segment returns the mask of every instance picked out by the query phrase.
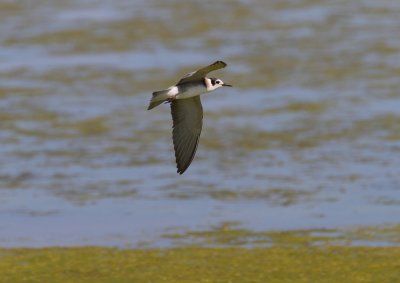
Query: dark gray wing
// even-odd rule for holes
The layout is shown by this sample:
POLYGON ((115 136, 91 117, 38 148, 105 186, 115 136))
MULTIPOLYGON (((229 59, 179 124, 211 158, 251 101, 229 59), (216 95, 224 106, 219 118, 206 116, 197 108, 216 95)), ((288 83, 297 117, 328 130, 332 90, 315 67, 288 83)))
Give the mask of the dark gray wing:
POLYGON ((209 73, 216 70, 221 69, 227 66, 227 64, 222 61, 217 61, 212 64, 206 67, 200 69, 194 72, 189 73, 178 82, 177 85, 194 81, 197 81, 203 78, 209 73))
POLYGON ((202 128, 203 111, 200 96, 196 96, 191 98, 174 100, 171 104, 171 112, 173 120, 173 140, 178 173, 181 174, 188 168, 192 161, 196 152, 202 128))

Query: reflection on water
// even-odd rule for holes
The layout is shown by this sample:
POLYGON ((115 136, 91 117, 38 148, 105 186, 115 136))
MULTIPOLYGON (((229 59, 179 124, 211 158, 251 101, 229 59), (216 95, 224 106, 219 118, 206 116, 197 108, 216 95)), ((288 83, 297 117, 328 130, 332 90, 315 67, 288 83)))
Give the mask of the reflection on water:
POLYGON ((0 121, 0 246, 32 246, 89 244, 135 246, 149 240, 153 246, 162 246, 164 231, 202 229, 232 220, 248 229, 258 230, 344 227, 350 225, 373 225, 398 222, 400 180, 398 176, 400 143, 400 100, 398 88, 400 40, 396 37, 400 24, 398 1, 260 1, 255 0, 230 2, 128 1, 34 1, 28 3, 0 2, 0 121), (173 84, 179 76, 218 59, 226 61, 229 65, 220 75, 236 88, 217 91, 202 98, 205 114, 204 129, 196 158, 187 172, 181 177, 175 173, 169 109, 166 105, 148 113, 146 109, 151 92, 173 84))

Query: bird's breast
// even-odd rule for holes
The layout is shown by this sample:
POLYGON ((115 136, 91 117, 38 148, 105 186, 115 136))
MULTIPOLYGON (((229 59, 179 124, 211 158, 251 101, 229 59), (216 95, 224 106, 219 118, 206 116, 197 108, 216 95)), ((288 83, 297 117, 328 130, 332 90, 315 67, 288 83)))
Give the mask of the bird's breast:
POLYGON ((176 95, 176 99, 183 99, 192 97, 197 96, 206 92, 208 91, 204 85, 205 84, 184 84, 182 85, 178 85, 178 88, 179 92, 177 96, 176 95))

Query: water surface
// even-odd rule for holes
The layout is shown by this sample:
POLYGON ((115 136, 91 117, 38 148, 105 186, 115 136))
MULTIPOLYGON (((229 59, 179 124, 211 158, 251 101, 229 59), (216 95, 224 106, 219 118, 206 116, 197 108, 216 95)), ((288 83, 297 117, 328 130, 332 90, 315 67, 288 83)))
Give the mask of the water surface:
POLYGON ((5 1, 0 2, 0 157, 0 246, 98 245, 135 247, 144 243, 151 246, 169 246, 169 240, 162 236, 167 232, 205 230, 225 222, 236 222, 243 228, 259 231, 370 226, 399 223, 400 207, 399 188, 400 119, 399 108, 400 41, 397 36, 400 25, 400 3, 396 1, 268 1, 254 0, 229 2, 189 1, 34 1, 28 3, 5 1), (171 137, 171 120, 168 106, 164 105, 151 111, 145 111, 152 91, 173 85, 183 75, 216 60, 225 60, 229 67, 214 74, 236 87, 217 91, 202 97, 205 116, 202 137, 194 162, 183 176, 176 175, 171 137))

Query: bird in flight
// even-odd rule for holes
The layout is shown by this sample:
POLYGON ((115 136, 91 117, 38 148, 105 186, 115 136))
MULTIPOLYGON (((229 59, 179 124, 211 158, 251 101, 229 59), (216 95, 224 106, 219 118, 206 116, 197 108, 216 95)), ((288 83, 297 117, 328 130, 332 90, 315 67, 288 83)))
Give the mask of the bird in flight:
POLYGON ((221 61, 217 61, 212 64, 190 73, 181 78, 177 84, 164 90, 153 92, 149 106, 147 110, 150 110, 164 102, 170 103, 173 123, 173 141, 178 174, 183 174, 190 165, 196 152, 202 128, 203 111, 201 102, 200 95, 204 93, 213 91, 223 86, 232 87, 232 85, 226 84, 220 79, 216 78, 209 78, 205 76, 212 71, 224 68, 228 65, 221 61))

